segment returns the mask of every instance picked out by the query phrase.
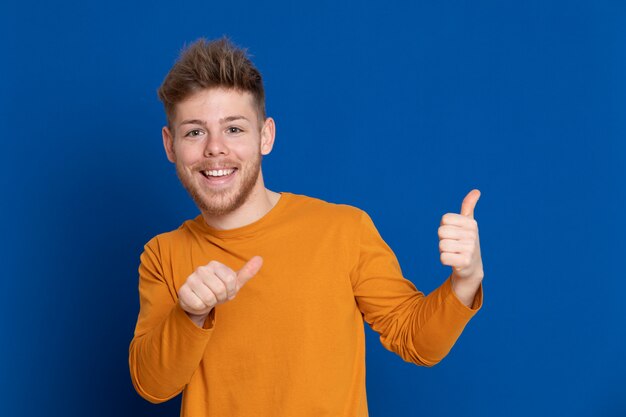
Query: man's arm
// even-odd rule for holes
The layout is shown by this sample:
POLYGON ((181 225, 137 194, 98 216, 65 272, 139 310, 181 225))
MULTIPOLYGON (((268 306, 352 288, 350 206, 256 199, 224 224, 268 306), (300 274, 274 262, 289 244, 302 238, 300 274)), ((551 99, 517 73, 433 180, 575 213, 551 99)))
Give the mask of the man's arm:
POLYGON ((466 325, 482 305, 482 286, 479 287, 469 307, 461 301, 452 289, 451 276, 442 285, 427 296, 416 289, 414 285, 403 277, 400 267, 394 254, 381 237, 367 214, 363 212, 361 218, 361 231, 359 241, 359 258, 351 274, 353 289, 358 306, 364 316, 365 321, 377 332, 381 335, 380 340, 384 347, 398 354, 406 361, 425 366, 431 366, 437 363, 447 355, 466 325))
POLYGON ((168 282, 164 277, 157 238, 146 246, 141 258, 139 273, 140 312, 134 338, 130 345, 129 362, 132 380, 137 392, 151 402, 162 402, 174 397, 188 384, 201 361, 215 325, 215 306, 232 300, 243 286, 259 271, 263 262, 262 257, 254 256, 237 273, 221 262, 213 261, 196 269, 179 289, 174 289, 172 279, 168 282))
POLYGON ((140 310, 134 336, 129 349, 129 364, 131 377, 134 387, 141 396, 151 402, 156 403, 168 400, 179 394, 188 382, 200 363, 214 327, 215 321, 214 310, 207 317, 202 328, 197 326, 179 304, 176 289, 165 280, 160 260, 158 240, 154 239, 145 246, 139 269, 139 282, 140 310))

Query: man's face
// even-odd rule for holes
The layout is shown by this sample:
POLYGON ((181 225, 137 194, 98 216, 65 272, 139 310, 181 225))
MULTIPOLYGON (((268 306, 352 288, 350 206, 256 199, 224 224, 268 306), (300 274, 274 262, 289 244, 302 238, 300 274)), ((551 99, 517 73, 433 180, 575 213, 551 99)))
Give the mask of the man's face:
POLYGON ((261 126, 251 93, 229 89, 214 88, 199 91, 177 105, 171 129, 163 127, 163 139, 168 159, 176 165, 177 173, 182 183, 203 213, 213 216, 219 216, 230 213, 243 205, 251 196, 260 193, 264 188, 261 171, 261 158, 272 150, 274 136, 274 121, 269 117, 261 126))

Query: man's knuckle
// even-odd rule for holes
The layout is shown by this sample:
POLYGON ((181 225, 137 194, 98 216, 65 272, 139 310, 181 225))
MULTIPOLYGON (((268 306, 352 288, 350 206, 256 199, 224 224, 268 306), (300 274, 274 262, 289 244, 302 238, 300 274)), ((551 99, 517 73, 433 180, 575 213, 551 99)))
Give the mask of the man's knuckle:
POLYGON ((227 298, 227 292, 225 288, 223 289, 219 289, 215 291, 215 294, 219 300, 225 300, 223 299, 227 298))
POLYGON ((189 276, 185 284, 186 285, 190 287, 193 287, 197 285, 200 280, 200 279, 197 275, 193 274, 189 276))
POLYGON ((197 297, 194 301, 193 299, 193 308, 199 311, 206 307, 202 301, 198 298, 197 297))
POLYGON ((185 283, 179 288, 178 293, 179 298, 187 298, 189 291, 189 287, 187 283, 185 283))
POLYGON ((227 285, 233 284, 235 282, 236 278, 236 274, 232 271, 229 271, 223 275, 222 281, 227 285))
POLYGON ((209 293, 203 300, 205 305, 210 306, 214 306, 216 303, 217 305, 217 299, 213 293, 209 293))

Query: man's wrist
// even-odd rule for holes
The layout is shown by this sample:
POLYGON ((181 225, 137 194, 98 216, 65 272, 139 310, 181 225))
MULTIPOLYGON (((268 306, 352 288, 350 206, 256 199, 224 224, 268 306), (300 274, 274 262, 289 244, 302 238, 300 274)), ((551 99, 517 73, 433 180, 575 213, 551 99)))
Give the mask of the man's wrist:
POLYGON ((468 307, 471 307, 474 303, 475 297, 479 289, 482 282, 482 277, 474 279, 468 278, 459 278, 453 273, 450 278, 452 290, 461 302, 468 307))
POLYGON ((210 310, 208 313, 200 315, 195 315, 188 312, 186 312, 187 315, 198 327, 203 328, 205 322, 207 318, 210 313, 210 310))

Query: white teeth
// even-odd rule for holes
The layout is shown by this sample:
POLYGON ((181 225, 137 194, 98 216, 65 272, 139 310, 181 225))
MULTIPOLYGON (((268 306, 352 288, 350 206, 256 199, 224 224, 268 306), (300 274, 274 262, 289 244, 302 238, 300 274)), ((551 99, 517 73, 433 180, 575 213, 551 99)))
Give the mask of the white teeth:
POLYGON ((204 176, 219 177, 229 175, 235 170, 233 169, 228 169, 224 170, 213 170, 203 171, 204 176))

